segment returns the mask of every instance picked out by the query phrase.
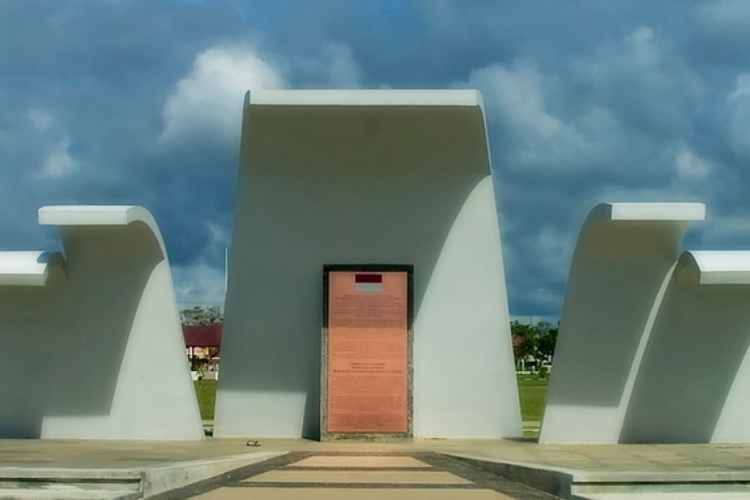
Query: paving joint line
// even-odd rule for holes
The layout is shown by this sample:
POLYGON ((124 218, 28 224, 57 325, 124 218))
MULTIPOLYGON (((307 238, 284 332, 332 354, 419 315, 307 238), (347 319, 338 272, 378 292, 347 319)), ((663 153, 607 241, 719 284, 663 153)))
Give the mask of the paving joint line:
MULTIPOLYGON (((373 452, 369 451, 316 451, 304 452, 316 456, 325 456, 329 457, 344 456, 360 456, 383 457, 412 457, 418 452, 400 451, 387 452, 389 451, 377 451, 373 452)), ((301 452, 293 452, 296 453, 303 453, 301 452)))
POLYGON ((224 486, 231 488, 285 488, 294 489, 298 488, 309 489, 410 489, 447 489, 451 490, 456 489, 470 490, 475 489, 486 489, 474 483, 468 484, 464 483, 452 484, 418 483, 360 483, 352 482, 342 483, 320 482, 256 482, 252 483, 244 482, 224 486))
POLYGON ((277 469, 281 471, 291 471, 300 472, 304 471, 319 472, 323 471, 342 472, 350 471, 355 472, 368 472, 372 471, 395 472, 436 472, 433 466, 425 467, 401 467, 355 466, 351 467, 341 466, 332 466, 328 467, 322 466, 300 466, 290 465, 277 469))

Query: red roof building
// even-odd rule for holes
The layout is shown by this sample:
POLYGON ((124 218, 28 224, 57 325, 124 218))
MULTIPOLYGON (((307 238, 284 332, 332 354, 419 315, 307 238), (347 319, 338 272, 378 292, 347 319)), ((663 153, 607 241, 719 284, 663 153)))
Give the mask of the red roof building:
POLYGON ((220 347, 222 332, 222 324, 216 323, 207 325, 182 325, 185 344, 187 348, 208 347, 220 347))

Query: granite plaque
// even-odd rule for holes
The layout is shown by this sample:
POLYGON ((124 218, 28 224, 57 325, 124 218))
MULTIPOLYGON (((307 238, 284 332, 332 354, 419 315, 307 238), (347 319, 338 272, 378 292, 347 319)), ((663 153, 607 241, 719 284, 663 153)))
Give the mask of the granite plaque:
POLYGON ((324 314, 322 363, 321 436, 322 440, 341 439, 390 440, 409 439, 412 435, 412 338, 411 329, 412 307, 412 266, 324 266, 324 314))

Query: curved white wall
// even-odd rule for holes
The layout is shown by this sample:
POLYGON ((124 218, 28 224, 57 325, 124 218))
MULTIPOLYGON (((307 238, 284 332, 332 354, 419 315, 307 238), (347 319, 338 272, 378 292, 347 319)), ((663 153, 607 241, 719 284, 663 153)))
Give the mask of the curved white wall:
POLYGON ((246 102, 222 352, 222 370, 217 401, 215 436, 317 437, 319 430, 319 392, 322 271, 324 264, 411 264, 415 265, 414 436, 437 437, 489 437, 520 436, 522 431, 514 370, 503 265, 481 99, 475 91, 272 91, 253 93, 246 102))
POLYGON ((625 419, 621 439, 622 443, 750 443, 750 287, 750 252, 683 252, 669 284, 639 371, 625 419))
POLYGON ((5 375, 0 381, 0 437, 17 437, 123 439, 202 439, 203 432, 187 364, 168 261, 158 228, 148 211, 138 207, 45 207, 39 210, 40 224, 56 225, 60 231, 67 262, 58 255, 41 268, 33 252, 21 258, 14 252, 0 252, 0 352, 13 354, 4 358, 5 375), (18 282, 18 273, 26 276, 26 282, 18 282))
POLYGON ((541 443, 618 443, 632 387, 654 319, 675 264, 684 234, 690 222, 704 220, 705 208, 704 204, 644 203, 613 203, 599 205, 592 210, 582 228, 572 260, 545 410, 540 435, 541 443))

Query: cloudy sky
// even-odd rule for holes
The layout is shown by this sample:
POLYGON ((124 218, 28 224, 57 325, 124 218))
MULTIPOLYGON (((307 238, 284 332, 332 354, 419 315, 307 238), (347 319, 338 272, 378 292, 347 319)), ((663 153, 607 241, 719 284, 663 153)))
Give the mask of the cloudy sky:
POLYGON ((171 257, 179 301, 184 305, 222 303, 224 251, 230 240, 242 96, 248 88, 479 88, 485 98, 494 169, 500 181, 499 200, 511 313, 520 316, 558 316, 570 259, 579 228, 590 207, 601 201, 700 201, 708 204, 707 222, 694 226, 685 243, 694 249, 750 249, 750 0, 718 0, 714 2, 569 0, 530 1, 434 0, 258 0, 254 1, 0 0, 0 250, 58 248, 56 231, 36 225, 36 208, 46 204, 140 204, 151 210, 161 227, 171 257))

